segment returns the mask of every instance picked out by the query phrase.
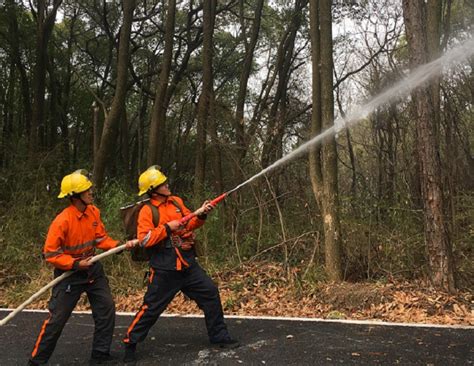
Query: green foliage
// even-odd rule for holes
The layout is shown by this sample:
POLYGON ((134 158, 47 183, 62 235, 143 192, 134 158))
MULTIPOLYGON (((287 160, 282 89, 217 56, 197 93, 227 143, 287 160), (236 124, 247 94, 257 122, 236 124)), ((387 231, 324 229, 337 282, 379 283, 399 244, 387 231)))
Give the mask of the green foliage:
POLYGON ((108 231, 114 238, 123 239, 125 236, 123 225, 120 216, 120 207, 137 201, 138 197, 135 192, 131 192, 131 191, 124 183, 117 180, 108 180, 103 188, 98 194, 96 198, 97 204, 101 211, 102 219, 108 231))
MULTIPOLYGON (((1 275, 22 284, 45 268, 40 253, 49 224, 67 202, 56 199, 60 177, 78 167, 92 170, 93 128, 100 129, 115 89, 118 32, 121 20, 121 6, 88 0, 83 2, 64 1, 60 7, 64 17, 56 25, 48 47, 48 67, 45 86, 48 97, 37 154, 33 159, 27 155, 31 132, 23 95, 25 87, 27 100, 33 99, 36 29, 35 21, 27 6, 20 2, 13 13, 0 7, 0 213, 1 275), (93 125, 91 105, 94 100, 102 101, 98 126, 93 125), (13 15, 18 23, 18 44, 13 36, 13 15), (14 45, 19 47, 20 65, 14 53, 14 45), (24 67, 26 81, 20 78, 24 67)), ((349 280, 369 279, 387 281, 394 277, 413 278, 426 275, 426 260, 418 172, 414 155, 417 142, 408 102, 398 101, 389 111, 382 108, 350 131, 354 163, 349 153, 349 144, 342 132, 338 138, 339 186, 345 277, 349 280)), ((308 72, 310 47, 305 20, 298 32, 288 74, 275 69, 276 53, 294 15, 294 1, 265 2, 246 100, 244 130, 248 133, 250 118, 258 111, 254 134, 246 140, 246 156, 240 161, 236 147, 235 104, 242 64, 254 15, 254 1, 242 1, 242 20, 238 2, 220 3, 214 33, 213 73, 218 144, 224 175, 222 185, 227 189, 261 171, 262 146, 270 138, 277 140, 273 148, 286 154, 309 137, 310 76, 308 72), (268 128, 276 87, 282 77, 290 79, 277 108, 276 135, 268 128), (259 92, 264 85, 268 94, 265 102, 259 92)), ((199 232, 199 237, 206 250, 205 265, 211 272, 223 268, 232 268, 248 261, 279 261, 289 268, 300 268, 296 280, 311 283, 325 280, 322 217, 311 189, 307 158, 302 158, 277 171, 250 184, 219 206, 199 232)), ((163 54, 163 11, 161 2, 149 18, 154 2, 138 2, 132 39, 126 107, 127 123, 114 130, 114 148, 108 162, 105 186, 97 195, 96 201, 110 235, 121 240, 124 234, 118 212, 119 206, 136 201, 136 174, 145 167, 151 111, 163 54)), ((474 140, 472 101, 472 63, 448 72, 442 84, 441 127, 439 131, 440 155, 444 165, 443 179, 450 183, 448 194, 450 201, 449 220, 459 282, 469 287, 473 277, 473 223, 472 147, 474 140)), ((196 106, 202 89, 202 10, 189 14, 188 3, 180 2, 177 10, 170 80, 178 83, 169 86, 170 102, 166 112, 166 147, 162 165, 170 179, 173 190, 192 208, 198 207, 192 193, 196 148, 196 106), (187 47, 193 48, 189 63, 181 69, 187 47)), ((337 88, 341 111, 350 111, 350 104, 387 87, 400 78, 408 62, 407 38, 403 35, 384 47, 384 52, 337 88)), ((346 33, 340 31, 335 42, 335 74, 341 79, 368 61, 371 27, 346 33)), ((114 288, 125 293, 126 288, 141 288, 142 265, 133 263, 126 253, 104 260, 114 288)), ((447 45, 463 40, 471 29, 473 8, 462 1, 452 1, 452 34, 447 45)), ((336 22, 349 19, 355 27, 362 25, 369 15, 358 6, 335 4, 336 22)), ((384 2, 364 1, 378 11, 370 15, 382 34, 382 20, 401 19, 400 9, 386 8, 384 2)), ((214 197, 216 174, 211 168, 214 148, 209 140, 206 149, 206 198, 214 197)))
POLYGON ((42 261, 42 249, 45 235, 53 216, 62 208, 61 203, 56 197, 58 193, 57 184, 51 184, 52 179, 46 171, 49 167, 41 167, 34 171, 21 167, 4 175, 1 188, 0 223, 1 229, 0 241, 2 245, 2 251, 0 251, 0 262, 2 270, 10 275, 19 276, 23 272, 31 275, 37 271, 42 261))

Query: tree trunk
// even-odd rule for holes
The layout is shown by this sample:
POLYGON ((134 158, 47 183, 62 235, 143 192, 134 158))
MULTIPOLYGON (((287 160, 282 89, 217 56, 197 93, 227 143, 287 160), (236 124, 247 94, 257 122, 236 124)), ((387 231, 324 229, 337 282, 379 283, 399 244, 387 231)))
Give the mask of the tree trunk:
MULTIPOLYGON (((441 178, 441 163, 439 153, 439 142, 436 137, 437 126, 435 124, 437 120, 435 115, 440 113, 439 107, 433 104, 433 85, 426 87, 421 87, 415 90, 412 94, 414 106, 414 116, 416 121, 417 149, 418 163, 420 171, 420 176, 424 215, 425 237, 432 281, 434 286, 445 291, 455 291, 453 262, 451 244, 448 233, 446 220, 444 214, 444 202, 441 178)), ((411 66, 415 67, 429 61, 429 50, 427 45, 428 31, 433 29, 433 25, 427 26, 426 19, 434 19, 426 14, 427 9, 434 10, 427 7, 423 0, 402 0, 403 10, 410 57, 411 66)))
POLYGON ((212 185, 216 194, 222 193, 224 188, 223 185, 222 171, 221 150, 221 143, 220 143, 217 131, 216 113, 215 108, 216 105, 214 92, 212 92, 210 101, 209 116, 209 132, 211 139, 212 144, 211 147, 212 158, 213 172, 213 183, 212 185))
POLYGON ((122 113, 121 121, 120 136, 120 148, 121 164, 120 164, 123 168, 123 173, 126 177, 130 177, 130 161, 129 138, 129 125, 128 120, 127 109, 128 108, 124 107, 122 113))
POLYGON ((213 84, 212 64, 213 54, 213 45, 212 40, 214 27, 216 0, 204 0, 203 13, 203 48, 202 52, 203 72, 203 80, 202 91, 198 103, 197 122, 196 153, 195 166, 194 189, 194 199, 196 204, 202 200, 205 178, 205 167, 206 163, 205 159, 206 145, 206 130, 207 120, 209 116, 210 100, 212 94, 213 84))
POLYGON ((282 111, 286 102, 286 97, 288 84, 290 77, 290 67, 292 63, 296 36, 301 24, 303 15, 302 12, 307 3, 307 0, 297 0, 295 3, 294 13, 287 31, 282 39, 278 51, 275 71, 278 75, 278 81, 272 105, 269 112, 268 121, 268 128, 266 139, 262 151, 262 166, 265 167, 280 158, 282 154, 282 139, 285 126, 284 125, 286 117, 282 111))
POLYGON ((94 101, 92 104, 92 110, 93 132, 93 158, 95 162, 96 158, 97 160, 100 143, 101 129, 100 122, 100 118, 99 114, 100 110, 99 105, 94 101))
POLYGON ((17 6, 13 0, 9 0, 6 5, 9 19, 10 20, 9 27, 9 34, 11 51, 12 57, 20 74, 20 81, 22 97, 24 118, 27 133, 30 134, 31 128, 30 124, 32 115, 32 109, 30 93, 30 87, 26 69, 21 59, 19 30, 16 10, 17 6))
MULTIPOLYGON (((255 15, 251 30, 250 43, 245 42, 246 48, 245 56, 239 80, 239 88, 237 96, 235 117, 236 139, 236 144, 238 151, 238 161, 241 163, 246 151, 245 123, 244 122, 244 110, 247 91, 247 87, 252 65, 255 47, 257 43, 259 33, 264 0, 258 0, 255 9, 255 15)), ((242 19, 242 28, 246 28, 244 22, 242 19)))
POLYGON ((96 158, 94 162, 94 177, 97 188, 100 189, 103 183, 105 175, 105 170, 107 163, 113 144, 113 137, 117 135, 114 130, 118 129, 124 106, 127 89, 127 83, 129 56, 129 51, 131 28, 133 20, 133 13, 136 5, 135 0, 123 1, 123 22, 120 33, 117 67, 117 79, 115 93, 111 108, 104 122, 100 144, 96 158))
MULTIPOLYGON (((310 27, 311 49, 312 71, 312 103, 311 126, 310 137, 312 138, 318 135, 322 132, 321 110, 321 96, 320 63, 321 59, 320 48, 319 0, 310 0, 310 27)), ((321 149, 319 143, 316 146, 312 147, 309 153, 309 169, 312 188, 316 201, 320 208, 322 204, 322 191, 323 183, 321 161, 321 149)))
MULTIPOLYGON (((338 186, 337 154, 335 137, 327 137, 323 143, 320 156, 321 164, 322 182, 318 182, 317 171, 317 155, 313 159, 315 173, 314 184, 320 183, 316 187, 316 196, 321 193, 321 203, 323 218, 325 249, 325 264, 328 277, 333 281, 339 281, 343 280, 341 259, 342 255, 339 210, 338 186)), ((319 71, 320 82, 321 104, 320 116, 322 129, 326 130, 334 125, 333 68, 331 0, 311 0, 312 19, 319 15, 319 52, 316 48, 313 62, 320 55, 319 68, 316 64, 316 71, 319 71)), ((314 123, 317 129, 318 118, 318 111, 315 109, 314 123)), ((317 38, 317 31, 313 27, 312 36, 317 38)), ((312 43, 317 47, 318 43, 316 38, 312 43)), ((317 104, 317 100, 313 100, 313 108, 317 104)))
POLYGON ((165 29, 165 45, 159 78, 152 114, 150 129, 148 152, 148 165, 161 164, 163 156, 164 148, 166 141, 166 114, 167 110, 166 97, 173 53, 173 43, 175 19, 176 0, 170 0, 168 6, 165 29))
POLYGON ((15 83, 16 79, 15 66, 13 61, 10 61, 8 81, 7 85, 2 92, 3 96, 0 105, 4 106, 0 112, 3 118, 2 135, 2 139, 0 155, 0 167, 8 168, 11 164, 13 152, 11 138, 13 133, 15 102, 15 83))
POLYGON ((48 43, 54 26, 57 10, 63 0, 54 0, 53 6, 51 12, 48 12, 45 0, 38 0, 37 5, 36 19, 37 27, 35 56, 36 60, 34 68, 34 77, 33 86, 34 92, 31 125, 29 147, 29 157, 30 161, 35 160, 39 147, 38 141, 40 128, 44 127, 44 105, 47 56, 48 43))
MULTIPOLYGON (((441 22, 442 8, 442 0, 431 0, 426 3, 426 43, 428 55, 426 62, 436 59, 440 56, 440 43, 442 20, 441 22)), ((439 131, 441 123, 440 118, 440 77, 437 76, 430 81, 431 92, 430 94, 433 106, 435 112, 433 116, 435 118, 434 125, 436 129, 435 131, 436 141, 440 141, 439 131)))

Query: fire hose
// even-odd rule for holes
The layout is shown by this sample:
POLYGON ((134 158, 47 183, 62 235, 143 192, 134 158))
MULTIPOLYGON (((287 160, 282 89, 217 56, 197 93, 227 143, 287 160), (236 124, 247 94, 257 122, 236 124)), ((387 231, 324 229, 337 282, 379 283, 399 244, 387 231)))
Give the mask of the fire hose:
MULTIPOLYGON (((225 199, 229 194, 235 191, 241 187, 243 185, 241 185, 237 187, 220 195, 209 202, 209 204, 213 206, 214 207, 219 203, 225 199)), ((180 225, 184 225, 190 220, 194 217, 204 213, 205 212, 205 208, 200 208, 195 211, 185 216, 181 219, 180 220, 180 225)))
MULTIPOLYGON (((20 305, 6 317, 0 320, 0 327, 6 324, 19 313, 28 305, 38 298, 45 292, 57 284, 70 276, 77 271, 71 270, 60 275, 39 290, 29 298, 20 305)), ((88 262, 93 263, 113 254, 120 252, 124 250, 127 244, 124 244, 94 256, 88 262)), ((140 245, 144 245, 150 239, 150 233, 141 241, 140 245)))
MULTIPOLYGON (((76 272, 75 270, 70 270, 57 277, 39 290, 20 305, 6 317, 0 320, 0 327, 6 324, 27 306, 41 296, 46 291, 76 272)), ((110 255, 123 251, 125 248, 126 244, 124 244, 92 257, 89 262, 93 263, 110 255)), ((200 208, 185 216, 180 220, 180 224, 184 225, 194 217, 204 213, 206 209, 200 208)), ((214 207, 223 200, 231 193, 235 191, 243 185, 237 187, 220 195, 209 202, 214 207)), ((142 241, 139 245, 144 245, 149 240, 150 232, 142 241)))

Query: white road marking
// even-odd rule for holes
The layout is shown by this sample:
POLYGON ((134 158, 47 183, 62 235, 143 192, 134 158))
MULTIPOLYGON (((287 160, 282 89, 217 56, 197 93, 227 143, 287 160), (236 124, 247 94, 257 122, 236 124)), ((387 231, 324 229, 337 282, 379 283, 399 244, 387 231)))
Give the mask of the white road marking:
MULTIPOLYGON (((354 324, 369 325, 392 326, 414 327, 433 328, 467 329, 474 330, 474 326, 466 325, 448 325, 424 323, 401 323, 389 322, 374 320, 358 320, 336 319, 311 318, 291 317, 259 316, 225 315, 225 319, 261 320, 272 320, 310 322, 322 322, 331 323, 354 324)), ((204 318, 204 315, 200 314, 173 314, 165 313, 161 315, 161 317, 180 318, 204 318)), ((24 312, 41 313, 48 313, 48 310, 34 309, 25 309, 24 312)), ((136 312, 117 312, 116 316, 134 316, 136 312)), ((74 311, 73 314, 91 314, 91 311, 74 311)), ((0 312, 9 312, 15 309, 3 308, 0 312)))

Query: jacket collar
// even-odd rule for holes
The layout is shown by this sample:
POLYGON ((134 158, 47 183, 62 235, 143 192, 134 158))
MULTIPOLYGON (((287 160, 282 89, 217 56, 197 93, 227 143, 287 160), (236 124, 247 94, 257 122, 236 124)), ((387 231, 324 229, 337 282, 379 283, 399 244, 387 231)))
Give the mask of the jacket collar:
POLYGON ((70 209, 78 219, 82 218, 83 216, 87 216, 88 212, 90 209, 89 204, 84 211, 85 212, 81 212, 81 211, 77 209, 77 207, 72 204, 68 207, 70 207, 70 209))
POLYGON ((150 202, 155 206, 157 207, 163 204, 166 204, 168 202, 169 198, 169 195, 164 201, 160 201, 156 199, 152 198, 150 198, 150 202))

